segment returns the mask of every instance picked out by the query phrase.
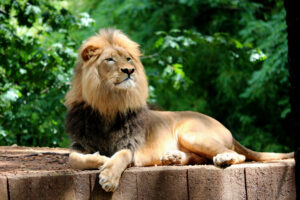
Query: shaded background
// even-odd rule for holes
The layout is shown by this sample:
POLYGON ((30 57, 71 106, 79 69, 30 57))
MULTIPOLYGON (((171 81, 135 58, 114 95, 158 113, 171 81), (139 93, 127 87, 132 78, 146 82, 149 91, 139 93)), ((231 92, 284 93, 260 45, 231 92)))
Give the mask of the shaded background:
POLYGON ((0 145, 9 145, 14 144, 30 146, 68 146, 68 140, 64 130, 65 107, 63 106, 64 96, 69 87, 79 46, 86 38, 98 32, 99 28, 112 27, 120 29, 140 44, 143 55, 142 60, 148 75, 150 94, 149 102, 154 103, 166 110, 193 110, 212 116, 224 124, 242 144, 255 150, 284 152, 291 151, 293 144, 289 128, 291 124, 289 93, 290 87, 287 58, 288 53, 287 38, 286 12, 282 0, 141 0, 70 0, 66 1, 28 0, 1 0, 0 5, 0 145))

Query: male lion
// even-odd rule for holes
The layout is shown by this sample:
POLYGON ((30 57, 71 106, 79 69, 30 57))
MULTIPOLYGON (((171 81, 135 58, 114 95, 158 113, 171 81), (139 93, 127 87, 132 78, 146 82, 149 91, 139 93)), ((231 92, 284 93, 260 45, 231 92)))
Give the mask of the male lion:
POLYGON ((110 29, 101 31, 95 36, 89 38, 80 48, 78 62, 76 66, 71 89, 67 93, 65 103, 67 107, 66 128, 71 140, 71 153, 69 159, 71 167, 78 169, 88 169, 101 167, 100 184, 105 191, 115 191, 118 186, 122 172, 129 166, 174 165, 199 164, 211 159, 216 166, 222 166, 240 163, 249 160, 261 161, 288 158, 293 158, 293 153, 286 154, 280 153, 260 153, 252 151, 244 147, 233 138, 229 130, 216 120, 203 114, 188 111, 180 112, 154 111, 147 108, 148 87, 144 69, 140 59, 139 45, 131 40, 119 30, 110 29))

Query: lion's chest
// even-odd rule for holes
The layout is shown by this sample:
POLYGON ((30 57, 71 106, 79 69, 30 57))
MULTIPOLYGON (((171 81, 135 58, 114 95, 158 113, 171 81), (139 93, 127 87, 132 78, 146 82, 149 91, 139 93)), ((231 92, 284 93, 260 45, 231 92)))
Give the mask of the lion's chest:
POLYGON ((140 110, 137 112, 129 112, 125 115, 118 115, 113 122, 108 123, 103 116, 100 115, 99 112, 94 111, 91 107, 84 106, 84 104, 80 104, 75 106, 67 112, 66 122, 66 126, 67 132, 70 136, 73 143, 76 143, 83 147, 84 150, 92 153, 98 151, 101 155, 112 156, 116 152, 122 149, 129 149, 133 151, 141 144, 144 143, 147 128, 146 127, 147 110, 140 110))

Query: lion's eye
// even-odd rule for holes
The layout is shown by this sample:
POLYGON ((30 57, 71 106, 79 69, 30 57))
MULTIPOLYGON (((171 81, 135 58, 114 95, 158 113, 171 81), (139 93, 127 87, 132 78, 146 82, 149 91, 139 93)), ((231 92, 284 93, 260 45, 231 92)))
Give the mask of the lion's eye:
POLYGON ((130 57, 127 57, 127 60, 128 62, 132 60, 130 57))
POLYGON ((114 59, 112 58, 106 58, 105 60, 109 62, 112 61, 114 61, 114 59))
POLYGON ((105 59, 108 64, 111 65, 115 63, 115 60, 112 58, 107 58, 105 59))

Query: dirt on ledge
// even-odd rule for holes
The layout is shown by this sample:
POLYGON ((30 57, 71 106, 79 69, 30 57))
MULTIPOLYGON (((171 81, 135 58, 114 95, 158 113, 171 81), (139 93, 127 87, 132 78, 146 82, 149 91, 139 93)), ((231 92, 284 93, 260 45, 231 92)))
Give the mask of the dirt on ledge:
MULTIPOLYGON (((36 147, 25 147, 15 145, 11 146, 0 146, 0 175, 7 174, 20 174, 27 173, 50 172, 68 171, 71 172, 82 171, 80 170, 75 170, 70 167, 68 160, 69 153, 69 149, 63 148, 36 147)), ((288 159, 286 160, 277 161, 253 162, 249 162, 243 163, 240 165, 252 165, 262 163, 287 163, 294 162, 294 159, 288 159)))
POLYGON ((72 170, 68 162, 68 158, 69 150, 64 148, 59 148, 37 147, 23 147, 14 145, 12 146, 0 146, 0 174, 5 173, 31 172, 36 171, 36 172, 43 171, 65 171, 72 170))

